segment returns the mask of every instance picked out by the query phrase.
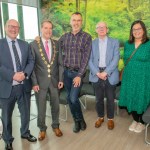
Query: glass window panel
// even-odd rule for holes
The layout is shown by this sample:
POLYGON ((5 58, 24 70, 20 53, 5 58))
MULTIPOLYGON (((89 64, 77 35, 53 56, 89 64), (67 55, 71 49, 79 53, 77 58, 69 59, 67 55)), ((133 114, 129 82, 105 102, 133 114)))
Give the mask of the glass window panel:
MULTIPOLYGON (((5 16, 5 22, 8 19, 14 19, 18 20, 19 19, 19 22, 24 24, 24 26, 20 28, 21 30, 20 34, 21 34, 20 36, 24 39, 28 41, 30 41, 34 39, 35 39, 36 36, 39 35, 38 20, 38 15, 37 8, 35 7, 19 5, 19 7, 22 7, 22 11, 24 12, 21 13, 19 8, 19 12, 17 8, 18 5, 13 3, 6 3, 4 4, 8 4, 8 9, 6 9, 4 10, 3 9, 5 8, 1 7, 3 6, 2 3, 0 3, 1 9, 2 10, 3 10, 2 12, 1 10, 2 14, 1 12, 0 14, 2 18, 1 20, 2 24, 1 23, 2 27, 1 29, 3 34, 4 38, 5 37, 4 26, 4 19, 3 21, 4 16, 3 15, 7 16, 4 14, 8 13, 8 17, 6 18, 5 16), (22 17, 23 21, 22 23, 22 21, 21 19, 20 21, 20 17, 22 17), (24 16, 19 16, 21 15, 23 15, 24 16), (18 15, 19 17, 18 19, 18 15), (24 36, 21 36, 22 35, 24 36)), ((2 34, 0 34, 0 36, 1 38, 2 34)), ((19 36, 18 37, 19 39, 19 36)))
POLYGON ((23 5, 37 7, 38 5, 38 0, 2 0, 2 2, 10 3, 14 3, 19 5, 23 5))
POLYGON ((15 4, 8 3, 9 17, 9 19, 13 19, 18 20, 17 9, 17 5, 15 4))
POLYGON ((25 39, 29 41, 35 39, 35 38, 38 34, 38 23, 37 12, 37 8, 25 6, 23 6, 23 13, 24 27, 25 39))
MULTIPOLYGON (((17 5, 15 4, 8 3, 8 8, 9 12, 8 10, 9 18, 9 19, 13 19, 18 20, 17 7, 17 5)), ((16 37, 19 38, 19 35, 16 37)))

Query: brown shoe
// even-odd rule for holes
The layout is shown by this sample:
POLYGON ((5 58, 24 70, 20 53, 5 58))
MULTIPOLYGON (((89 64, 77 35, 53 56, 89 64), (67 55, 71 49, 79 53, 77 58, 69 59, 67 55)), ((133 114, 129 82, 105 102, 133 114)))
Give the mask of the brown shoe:
POLYGON ((53 129, 54 132, 57 137, 61 137, 63 135, 62 131, 58 128, 53 129))
POLYGON ((114 128, 114 121, 112 120, 108 120, 107 125, 108 125, 108 129, 111 130, 114 128))
POLYGON ((45 131, 40 131, 39 133, 38 140, 41 141, 45 139, 46 133, 45 131))
POLYGON ((104 118, 99 118, 95 123, 95 127, 98 128, 99 128, 104 121, 104 118))

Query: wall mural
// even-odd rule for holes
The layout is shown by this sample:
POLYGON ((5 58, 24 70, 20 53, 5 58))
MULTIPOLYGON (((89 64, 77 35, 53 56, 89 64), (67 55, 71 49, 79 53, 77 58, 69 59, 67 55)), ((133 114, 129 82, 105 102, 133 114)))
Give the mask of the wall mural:
POLYGON ((84 21, 83 25, 83 29, 87 32, 91 34, 93 38, 93 39, 98 36, 95 32, 95 26, 99 21, 103 21, 107 22, 109 29, 109 36, 119 39, 122 47, 123 43, 128 39, 129 35, 130 26, 133 21, 139 19, 144 21, 147 27, 149 35, 150 35, 150 0, 96 0, 42 0, 41 6, 42 20, 47 19, 49 19, 53 22, 54 26, 54 30, 53 35, 57 38, 58 38, 65 32, 70 31, 70 17, 73 12, 78 11, 82 13, 84 21))

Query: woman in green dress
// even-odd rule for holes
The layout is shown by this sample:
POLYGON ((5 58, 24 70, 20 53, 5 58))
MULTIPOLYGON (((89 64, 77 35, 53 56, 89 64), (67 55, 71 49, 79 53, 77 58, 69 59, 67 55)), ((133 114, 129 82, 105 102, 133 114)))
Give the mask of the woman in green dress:
POLYGON ((129 40, 125 43, 124 52, 124 62, 126 63, 128 59, 132 54, 135 49, 137 49, 133 56, 132 57, 128 62, 124 69, 120 94, 119 103, 120 106, 124 106, 127 108, 128 112, 132 114, 133 120, 133 121, 129 127, 129 130, 138 133, 143 132, 141 131, 145 129, 144 121, 143 123, 142 116, 145 111, 150 104, 150 73, 149 75, 150 69, 150 40, 148 39, 147 32, 145 25, 142 21, 138 20, 132 23, 130 31, 130 35, 129 40))

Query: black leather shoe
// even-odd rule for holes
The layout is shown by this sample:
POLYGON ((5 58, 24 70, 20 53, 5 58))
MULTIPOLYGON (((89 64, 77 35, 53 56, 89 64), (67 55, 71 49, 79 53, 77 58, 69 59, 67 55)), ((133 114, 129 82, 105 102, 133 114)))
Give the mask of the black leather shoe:
POLYGON ((5 150, 13 150, 12 143, 10 143, 8 144, 5 145, 5 150))
POLYGON ((30 142, 36 142, 37 141, 36 137, 32 136, 34 135, 29 134, 29 135, 25 137, 23 136, 21 136, 22 139, 26 139, 30 142))
POLYGON ((75 121, 73 129, 73 132, 78 133, 80 130, 80 122, 79 121, 75 121))
POLYGON ((80 123, 80 128, 81 130, 85 130, 87 126, 85 121, 83 120, 81 120, 80 123))

